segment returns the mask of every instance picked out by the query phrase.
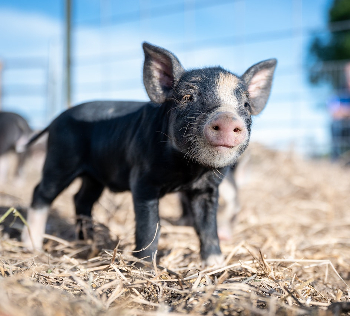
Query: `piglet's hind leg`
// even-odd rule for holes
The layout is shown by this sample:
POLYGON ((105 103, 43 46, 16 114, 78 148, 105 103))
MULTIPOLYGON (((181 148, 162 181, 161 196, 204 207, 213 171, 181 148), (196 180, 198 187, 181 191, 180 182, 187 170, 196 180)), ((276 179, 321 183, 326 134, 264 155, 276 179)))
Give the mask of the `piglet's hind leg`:
POLYGON ((66 170, 63 172, 58 169, 48 168, 47 162, 44 168, 42 181, 37 185, 34 191, 32 203, 28 211, 27 221, 32 238, 31 239, 27 227, 25 227, 22 233, 22 241, 28 250, 41 249, 43 242, 43 235, 45 232, 46 223, 50 206, 54 200, 76 177, 72 171, 73 170, 66 170))
POLYGON ((32 251, 33 249, 39 250, 42 248, 43 240, 43 236, 45 232, 46 223, 48 215, 49 209, 48 205, 40 208, 29 208, 27 216, 27 224, 29 225, 24 227, 21 238, 24 245, 27 249, 32 251), (28 229, 29 226, 29 231, 28 229))

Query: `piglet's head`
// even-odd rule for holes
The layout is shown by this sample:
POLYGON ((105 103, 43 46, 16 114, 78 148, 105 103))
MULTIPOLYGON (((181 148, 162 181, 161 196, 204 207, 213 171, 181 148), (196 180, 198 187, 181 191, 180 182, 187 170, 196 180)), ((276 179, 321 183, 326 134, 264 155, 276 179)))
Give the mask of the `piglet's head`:
POLYGON ((187 158, 205 166, 213 168, 219 168, 234 164, 249 144, 251 125, 251 115, 257 115, 263 110, 270 94, 273 76, 277 61, 273 59, 266 60, 251 66, 242 76, 238 76, 220 67, 203 68, 186 71, 175 55, 165 49, 144 43, 143 47, 145 55, 143 78, 145 87, 151 101, 168 108, 169 118, 168 132, 172 146, 183 153, 187 158))

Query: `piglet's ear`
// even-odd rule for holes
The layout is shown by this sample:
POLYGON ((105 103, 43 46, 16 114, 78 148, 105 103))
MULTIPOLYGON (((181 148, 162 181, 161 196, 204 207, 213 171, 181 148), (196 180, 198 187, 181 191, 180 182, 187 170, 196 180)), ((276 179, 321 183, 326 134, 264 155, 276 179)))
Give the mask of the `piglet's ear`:
POLYGON ((179 79, 184 71, 184 69, 175 55, 164 49, 145 42, 144 41, 143 46, 145 57, 143 72, 143 79, 146 90, 151 100, 156 103, 163 103, 170 94, 174 85, 179 79))
POLYGON ((256 64, 250 67, 242 76, 242 78, 247 85, 251 103, 252 114, 255 115, 259 114, 264 108, 266 104, 270 94, 272 83, 272 81, 277 61, 276 59, 269 59, 256 64))

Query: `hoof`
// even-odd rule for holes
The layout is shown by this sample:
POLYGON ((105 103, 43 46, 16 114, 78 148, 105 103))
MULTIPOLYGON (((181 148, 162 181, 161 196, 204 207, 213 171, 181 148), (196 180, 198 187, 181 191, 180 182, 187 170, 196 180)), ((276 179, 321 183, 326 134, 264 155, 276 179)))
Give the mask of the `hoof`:
POLYGON ((206 259, 203 261, 202 262, 202 266, 205 267, 220 267, 223 265, 224 261, 224 256, 221 254, 214 254, 216 255, 211 255, 206 259))
POLYGON ((43 238, 43 237, 37 235, 32 233, 32 240, 30 237, 28 230, 29 229, 25 226, 23 229, 21 236, 21 238, 23 245, 25 249, 32 252, 35 250, 42 250, 43 238))

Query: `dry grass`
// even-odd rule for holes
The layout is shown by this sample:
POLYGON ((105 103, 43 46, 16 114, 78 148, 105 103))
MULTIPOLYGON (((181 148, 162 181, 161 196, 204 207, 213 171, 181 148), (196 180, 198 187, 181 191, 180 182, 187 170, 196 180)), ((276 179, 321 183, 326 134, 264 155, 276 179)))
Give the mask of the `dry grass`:
MULTIPOLYGON (((273 152, 255 144, 251 151, 251 158, 244 176, 245 180, 240 192, 242 209, 235 226, 233 239, 222 243, 222 249, 227 259, 223 268, 202 269, 199 256, 198 241, 193 228, 170 225, 180 215, 177 198, 174 194, 161 201, 162 231, 156 263, 149 264, 132 258, 134 222, 130 195, 105 193, 94 211, 94 223, 96 230, 95 242, 78 242, 74 240, 74 220, 72 198, 80 183, 75 183, 55 201, 48 227, 47 242, 43 253, 24 253, 20 242, 15 238, 17 226, 21 224, 18 218, 12 226, 13 217, 9 216, 4 223, 0 239, 0 316, 43 315, 158 315, 169 314, 248 315, 340 315, 350 309, 349 302, 350 240, 350 170, 326 162, 308 161, 290 153, 273 152)), ((32 190, 39 177, 40 164, 35 157, 28 165, 26 179, 20 188, 11 181, 0 187, 0 204, 5 212, 12 205, 24 213, 22 208, 29 204, 32 190)))

